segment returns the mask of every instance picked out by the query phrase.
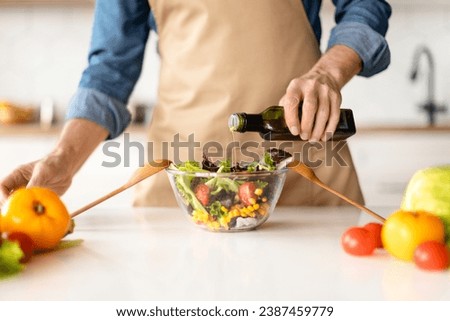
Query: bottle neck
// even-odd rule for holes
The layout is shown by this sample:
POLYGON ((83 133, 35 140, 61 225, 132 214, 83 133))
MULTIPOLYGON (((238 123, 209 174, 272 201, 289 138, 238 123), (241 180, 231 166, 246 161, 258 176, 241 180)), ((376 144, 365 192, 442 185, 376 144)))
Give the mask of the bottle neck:
POLYGON ((231 131, 244 132, 250 131, 251 132, 259 132, 264 129, 263 124, 263 117, 259 114, 235 113, 230 116, 228 123, 228 125, 231 131))

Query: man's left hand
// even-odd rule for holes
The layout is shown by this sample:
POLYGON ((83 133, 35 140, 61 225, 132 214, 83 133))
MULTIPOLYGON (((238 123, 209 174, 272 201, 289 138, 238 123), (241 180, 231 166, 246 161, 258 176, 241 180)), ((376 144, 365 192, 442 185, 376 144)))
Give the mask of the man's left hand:
POLYGON ((336 45, 328 50, 318 61, 309 72, 299 77, 292 80, 287 87, 286 93, 281 99, 279 104, 284 107, 286 122, 290 130, 293 135, 300 135, 302 140, 317 141, 321 140, 326 141, 331 137, 335 130, 339 121, 342 98, 340 92, 343 86, 355 75, 361 70, 362 66, 360 57, 351 49, 342 45, 336 45), (302 107, 302 114, 301 121, 298 117, 298 109, 301 101, 302 107))

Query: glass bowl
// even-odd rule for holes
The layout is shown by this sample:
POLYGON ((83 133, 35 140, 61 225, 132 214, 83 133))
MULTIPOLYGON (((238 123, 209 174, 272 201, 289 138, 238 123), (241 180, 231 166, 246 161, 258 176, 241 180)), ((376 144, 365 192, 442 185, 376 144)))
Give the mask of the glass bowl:
POLYGON ((272 213, 278 200, 285 181, 287 168, 272 171, 240 172, 221 173, 211 172, 186 172, 173 169, 166 169, 169 179, 177 201, 180 207, 190 220, 197 225, 212 231, 230 232, 251 230, 257 228, 267 220, 272 213))

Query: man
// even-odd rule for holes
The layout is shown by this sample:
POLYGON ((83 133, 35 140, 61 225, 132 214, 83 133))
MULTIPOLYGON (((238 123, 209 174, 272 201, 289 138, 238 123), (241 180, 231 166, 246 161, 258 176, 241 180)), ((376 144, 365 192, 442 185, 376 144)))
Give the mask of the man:
MULTIPOLYGON (((320 142, 309 157, 325 160, 325 151, 333 148, 333 142, 325 142, 328 133, 334 132, 338 121, 342 87, 355 75, 371 76, 385 69, 390 61, 389 49, 384 36, 387 30, 391 7, 383 0, 335 0, 337 25, 332 31, 327 50, 322 56, 318 47, 321 33, 319 15, 321 1, 311 0, 197 0, 193 1, 177 0, 97 0, 89 64, 83 74, 78 90, 70 104, 66 122, 56 147, 43 159, 20 167, 0 182, 3 198, 20 186, 39 185, 49 187, 61 194, 69 188, 72 178, 93 151, 102 141, 116 137, 123 132, 131 119, 125 105, 140 74, 146 41, 151 27, 157 30, 159 37, 158 46, 161 62, 158 102, 153 115, 149 138, 156 148, 152 156, 157 158, 162 156, 161 147, 164 142, 171 142, 177 134, 185 142, 192 133, 199 142, 215 141, 224 146, 232 139, 226 128, 227 117, 235 112, 257 113, 277 102, 284 107, 286 120, 291 132, 310 142, 320 142), (303 119, 298 119, 297 109, 301 100, 303 105, 303 119)), ((357 201, 363 201, 357 178, 346 144, 338 151, 345 163, 324 164, 316 169, 317 176, 357 201)), ((289 174, 279 203, 286 205, 325 205, 340 204, 339 200, 298 177, 289 174)), ((165 175, 157 175, 141 183, 134 205, 173 205, 174 200, 165 175)), ((305 142, 293 144, 293 152, 305 146, 305 142)), ((257 140, 256 136, 249 135, 238 140, 257 140)))

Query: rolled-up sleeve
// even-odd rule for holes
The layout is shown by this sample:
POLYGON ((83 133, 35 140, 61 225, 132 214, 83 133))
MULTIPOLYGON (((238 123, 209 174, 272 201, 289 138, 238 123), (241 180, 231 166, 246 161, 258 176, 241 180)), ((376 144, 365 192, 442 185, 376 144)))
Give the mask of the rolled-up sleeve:
POLYGON ((80 87, 70 101, 68 111, 66 115, 66 119, 73 119, 78 118, 87 119, 96 123, 107 129, 109 133, 108 139, 114 138, 120 135, 125 129, 131 120, 131 116, 126 106, 126 104, 97 90, 90 88, 86 88, 80 87))
POLYGON ((332 0, 336 7, 336 13, 335 15, 336 25, 332 30, 328 44, 328 48, 338 44, 347 46, 353 49, 360 57, 363 63, 363 67, 359 75, 369 77, 378 73, 386 69, 390 63, 390 52, 388 44, 385 38, 388 27, 388 21, 391 14, 391 7, 385 0, 332 0))
POLYGON ((126 106, 130 95, 141 73, 145 48, 150 30, 150 11, 148 0, 135 0, 131 1, 115 0, 97 0, 96 4, 88 64, 82 75, 78 89, 69 104, 66 119, 81 118, 88 119, 106 128, 109 132, 109 139, 114 138, 121 134, 129 124, 131 118, 126 106))

